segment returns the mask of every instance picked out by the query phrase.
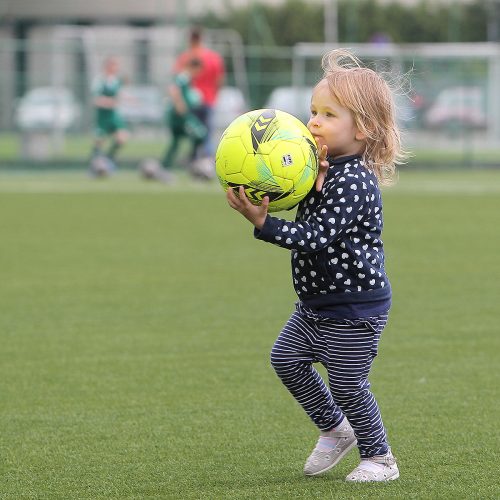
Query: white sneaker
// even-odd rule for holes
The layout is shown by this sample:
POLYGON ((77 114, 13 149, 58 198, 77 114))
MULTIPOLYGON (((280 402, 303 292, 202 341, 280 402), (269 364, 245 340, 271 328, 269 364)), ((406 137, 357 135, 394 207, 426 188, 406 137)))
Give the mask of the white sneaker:
POLYGON ((399 470, 395 458, 390 450, 387 454, 382 456, 375 456, 367 459, 363 459, 357 467, 346 477, 346 481, 355 482, 378 482, 394 480, 399 478, 399 470))
POLYGON ((311 454, 308 458, 304 467, 304 473, 309 476, 318 475, 328 471, 336 465, 350 450, 356 446, 357 442, 353 430, 345 417, 341 424, 333 430, 320 433, 320 437, 328 437, 337 439, 336 446, 330 451, 325 451, 319 446, 320 440, 311 454))

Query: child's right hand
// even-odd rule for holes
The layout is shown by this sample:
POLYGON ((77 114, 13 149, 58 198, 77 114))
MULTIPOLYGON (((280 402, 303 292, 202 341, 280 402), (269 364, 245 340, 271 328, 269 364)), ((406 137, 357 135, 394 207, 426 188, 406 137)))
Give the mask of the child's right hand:
MULTIPOLYGON (((316 181, 316 191, 320 192, 322 188, 327 172, 329 168, 329 163, 327 159, 328 149, 326 145, 323 145, 319 151, 318 157, 319 159, 319 170, 318 175, 316 181)), ((319 142, 317 147, 320 148, 319 142)))
POLYGON ((233 190, 237 188, 228 188, 227 193, 227 199, 230 206, 239 212, 259 230, 261 230, 267 216, 269 203, 269 197, 264 197, 260 206, 254 205, 249 201, 245 193, 243 186, 239 186, 238 191, 238 197, 233 190))

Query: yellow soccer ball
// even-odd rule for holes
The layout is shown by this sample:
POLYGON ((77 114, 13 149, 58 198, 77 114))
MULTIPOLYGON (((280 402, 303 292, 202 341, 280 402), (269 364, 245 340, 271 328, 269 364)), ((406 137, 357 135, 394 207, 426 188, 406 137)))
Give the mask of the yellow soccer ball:
POLYGON ((308 129, 299 119, 285 112, 273 109, 260 109, 245 113, 234 120, 223 133, 216 154, 216 174, 225 192, 229 188, 243 186, 248 199, 255 205, 260 205, 265 196, 270 197, 269 211, 273 212, 290 209, 296 205, 306 196, 313 186, 318 173, 318 153, 315 141, 308 129))

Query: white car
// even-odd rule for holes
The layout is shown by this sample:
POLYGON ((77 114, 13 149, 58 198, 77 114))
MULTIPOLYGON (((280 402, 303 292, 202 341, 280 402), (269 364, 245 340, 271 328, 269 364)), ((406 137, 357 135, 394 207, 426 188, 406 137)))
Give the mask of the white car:
POLYGON ((441 91, 434 102, 425 114, 425 119, 426 125, 433 128, 458 126, 465 128, 487 128, 487 120, 485 96, 483 91, 480 87, 474 86, 467 87, 458 86, 448 88, 441 91))
MULTIPOLYGON (((298 87, 290 86, 276 87, 269 96, 265 104, 264 108, 276 109, 287 112, 298 118, 305 124, 309 121, 311 114, 310 109, 311 99, 314 87, 304 86, 298 87)), ((396 96, 396 110, 398 123, 407 128, 414 118, 414 112, 411 106, 411 99, 405 96, 396 96)))
POLYGON ((162 125, 164 117, 164 99, 162 94, 157 87, 148 85, 138 85, 140 86, 126 85, 120 91, 120 102, 118 108, 121 113, 127 122, 132 125, 154 125, 158 126, 162 125))
POLYGON ((265 108, 276 109, 289 113, 299 119, 304 123, 307 123, 310 117, 310 106, 313 87, 301 87, 285 86, 275 88, 269 96, 264 106, 265 108))
POLYGON ((64 130, 69 129, 77 125, 81 117, 81 107, 68 89, 59 87, 38 87, 29 91, 20 99, 15 111, 15 122, 18 127, 23 130, 42 129, 57 129, 64 130))
POLYGON ((238 87, 226 86, 220 89, 213 111, 213 126, 215 130, 221 132, 226 129, 229 124, 236 118, 242 114, 248 111, 248 106, 245 98, 242 92, 238 87))

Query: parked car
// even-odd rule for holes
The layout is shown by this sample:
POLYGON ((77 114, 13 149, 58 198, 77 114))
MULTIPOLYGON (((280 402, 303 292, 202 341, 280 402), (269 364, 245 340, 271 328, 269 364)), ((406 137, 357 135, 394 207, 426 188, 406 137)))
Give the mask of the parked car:
POLYGON ((264 106, 265 108, 276 109, 290 113, 305 123, 309 120, 310 114, 310 105, 313 88, 311 87, 303 87, 283 86, 274 89, 269 96, 264 106))
MULTIPOLYGON (((264 107, 268 108, 281 110, 289 113, 300 119, 305 124, 308 122, 311 115, 310 110, 310 106, 313 87, 304 86, 302 87, 284 86, 275 88, 268 97, 264 107)), ((407 128, 414 119, 415 112, 412 108, 412 102, 410 98, 406 96, 400 96, 396 95, 396 114, 398 123, 403 127, 407 128)))
POLYGON ((163 121, 164 111, 164 98, 159 88, 149 85, 126 85, 121 89, 120 96, 120 103, 118 108, 127 122, 131 125, 161 125, 163 121))
POLYGON ((418 107, 418 97, 415 95, 400 94, 396 93, 394 97, 396 120, 399 127, 403 129, 408 129, 417 126, 418 107))
POLYGON ((485 128, 487 125, 487 119, 485 98, 483 90, 477 86, 458 86, 444 89, 440 92, 432 105, 430 106, 425 115, 425 122, 427 126, 436 128, 457 126, 467 128, 485 128))
POLYGON ((79 122, 81 118, 81 106, 76 100, 73 94, 69 89, 60 87, 38 87, 29 91, 19 100, 15 110, 15 122, 18 127, 23 130, 57 129, 66 130, 75 127, 79 122))
POLYGON ((236 118, 247 111, 248 111, 248 106, 245 98, 242 92, 238 87, 226 86, 220 89, 214 109, 213 116, 213 126, 215 130, 221 132, 236 118))

